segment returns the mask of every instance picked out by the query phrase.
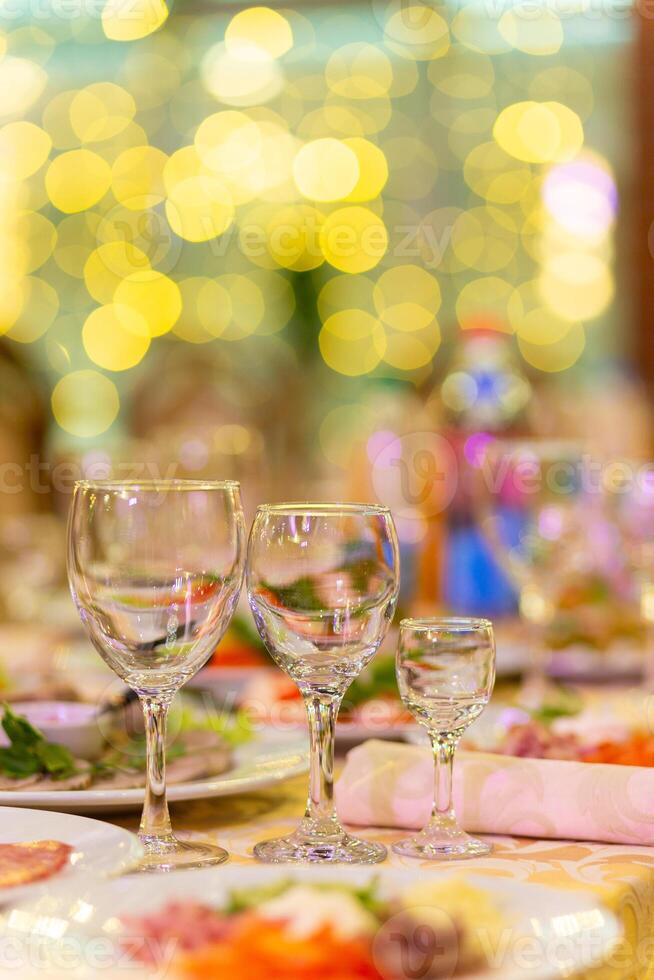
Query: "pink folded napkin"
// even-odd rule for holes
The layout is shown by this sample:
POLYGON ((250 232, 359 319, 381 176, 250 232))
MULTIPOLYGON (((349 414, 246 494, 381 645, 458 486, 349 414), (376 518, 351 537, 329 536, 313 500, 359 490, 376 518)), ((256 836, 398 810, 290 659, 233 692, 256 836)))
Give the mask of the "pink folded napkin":
MULTIPOLYGON (((462 824, 469 832, 615 843, 654 845, 654 769, 627 766, 511 757, 487 753, 458 751, 455 765, 455 804, 462 824)), ((429 748, 371 739, 351 750, 335 790, 337 809, 342 821, 354 825, 419 829, 429 820, 433 787, 433 763, 429 748)))

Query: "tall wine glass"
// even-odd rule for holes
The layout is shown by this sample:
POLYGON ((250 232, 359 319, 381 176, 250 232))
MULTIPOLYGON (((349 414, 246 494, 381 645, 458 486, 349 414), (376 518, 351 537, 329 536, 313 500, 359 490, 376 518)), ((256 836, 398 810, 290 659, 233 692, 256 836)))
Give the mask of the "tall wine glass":
POLYGON ((458 741, 465 730, 482 712, 491 695, 495 677, 495 648, 492 624, 488 620, 463 618, 429 619, 402 619, 396 663, 398 685, 403 702, 421 725, 427 729, 432 745, 435 763, 434 803, 430 822, 417 836, 394 843, 393 850, 405 856, 437 860, 463 859, 487 854, 491 849, 488 844, 469 835, 459 826, 453 806, 452 789, 453 760, 458 741))
POLYGON ((75 488, 69 520, 68 570, 71 592, 91 641, 107 664, 138 694, 144 711, 147 757, 146 790, 139 836, 146 849, 143 870, 168 870, 222 863, 228 855, 222 848, 203 843, 182 843, 173 836, 166 798, 165 771, 165 739, 167 710, 177 690, 205 664, 229 623, 243 581, 245 530, 238 483, 163 480, 131 482, 79 482, 75 488))
POLYGON ((349 836, 338 822, 333 803, 334 730, 337 713, 346 689, 376 652, 392 620, 399 588, 399 557, 395 528, 388 508, 372 505, 317 503, 282 504, 259 507, 249 538, 247 574, 249 600, 260 635, 277 664, 295 681, 304 699, 309 723, 311 761, 309 794, 305 814, 297 830, 290 836, 257 844, 254 855, 264 862, 327 862, 372 863, 385 859, 385 847, 349 836))
POLYGON ((644 677, 645 685, 650 691, 654 686, 654 461, 635 458, 618 458, 605 461, 602 474, 602 493, 605 512, 618 537, 614 551, 614 561, 621 562, 623 571, 629 578, 632 591, 632 598, 639 609, 645 640, 644 677))
POLYGON ((562 440, 497 440, 487 449, 475 486, 475 497, 478 522, 498 563, 508 575, 518 593, 520 614, 527 627, 530 651, 528 695, 542 697, 547 653, 546 634, 555 617, 560 599, 571 584, 589 573, 592 566, 592 546, 588 543, 592 533, 593 510, 587 489, 584 452, 579 444, 562 440))

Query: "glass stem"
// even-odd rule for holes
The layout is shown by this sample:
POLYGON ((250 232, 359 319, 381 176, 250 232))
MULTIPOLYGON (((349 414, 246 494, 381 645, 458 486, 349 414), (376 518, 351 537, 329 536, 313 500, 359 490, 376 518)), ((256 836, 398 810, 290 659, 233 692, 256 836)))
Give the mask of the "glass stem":
POLYGON ((431 732, 430 735, 434 757, 435 769, 434 798, 432 811, 431 824, 440 826, 444 823, 456 824, 456 819, 453 801, 453 764, 455 751, 460 737, 452 733, 431 732))
POLYGON ((139 833, 142 842, 152 845, 158 841, 165 842, 173 837, 166 796, 165 763, 165 754, 166 724, 169 702, 142 695, 140 699, 143 708, 146 738, 146 792, 139 833))
POLYGON ((305 819, 324 824, 338 824, 333 799, 333 784, 335 727, 336 719, 343 695, 326 695, 311 691, 303 692, 308 719, 310 742, 310 782, 305 819))

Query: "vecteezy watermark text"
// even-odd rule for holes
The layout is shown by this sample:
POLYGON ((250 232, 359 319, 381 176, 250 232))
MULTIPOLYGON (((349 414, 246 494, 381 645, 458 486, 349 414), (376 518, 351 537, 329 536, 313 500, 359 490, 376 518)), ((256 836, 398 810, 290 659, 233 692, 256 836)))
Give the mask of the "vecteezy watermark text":
POLYGON ((27 462, 5 461, 0 464, 0 494, 14 495, 28 490, 36 494, 43 495, 53 492, 64 494, 71 494, 76 482, 81 480, 98 481, 111 479, 116 480, 169 480, 175 478, 180 464, 175 461, 163 466, 152 460, 137 462, 109 462, 98 460, 85 465, 80 462, 70 461, 51 462, 43 459, 37 454, 31 454, 27 462))

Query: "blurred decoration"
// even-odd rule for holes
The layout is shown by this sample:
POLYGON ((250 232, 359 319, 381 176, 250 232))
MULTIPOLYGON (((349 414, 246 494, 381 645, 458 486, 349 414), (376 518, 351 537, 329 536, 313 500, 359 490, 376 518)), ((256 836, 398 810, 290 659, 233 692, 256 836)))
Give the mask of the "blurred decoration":
MULTIPOLYGON (((182 476, 233 476, 253 481, 252 496, 378 496, 395 506, 403 548, 428 550, 436 564, 444 533, 441 509, 463 505, 423 467, 417 439, 424 435, 438 463, 449 473, 448 449, 429 441, 441 428, 452 441, 455 466, 474 468, 493 434, 529 428, 529 415, 546 386, 623 354, 614 324, 623 316, 615 227, 624 169, 621 128, 603 124, 620 103, 615 63, 601 52, 624 41, 625 24, 528 9, 520 0, 492 17, 478 5, 373 1, 353 5, 215 6, 135 0, 126 9, 113 0, 64 18, 47 6, 36 20, 28 7, 0 5, 0 333, 42 383, 49 412, 48 454, 89 474, 137 472, 139 466, 182 476)), ((406 566, 426 596, 433 596, 435 575, 406 566)))

